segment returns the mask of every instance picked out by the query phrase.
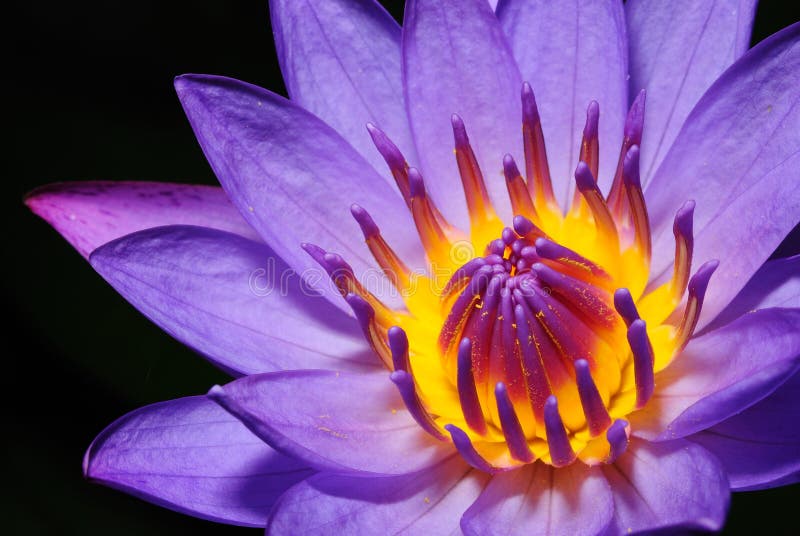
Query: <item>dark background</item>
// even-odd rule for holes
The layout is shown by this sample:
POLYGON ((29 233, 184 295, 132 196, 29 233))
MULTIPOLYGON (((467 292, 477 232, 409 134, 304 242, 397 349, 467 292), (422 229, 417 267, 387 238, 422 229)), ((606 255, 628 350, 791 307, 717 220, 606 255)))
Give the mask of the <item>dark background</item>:
MULTIPOLYGON (((62 180, 148 180, 215 184, 215 179, 195 141, 172 88, 173 76, 186 72, 225 74, 285 93, 274 53, 265 0, 168 1, 142 0, 133 3, 13 2, 3 10, 4 68, 2 126, 6 138, 2 159, 2 295, 4 302, 3 383, 3 509, 9 509, 0 522, 15 534, 254 534, 259 532, 213 524, 168 511, 112 490, 84 482, 81 475, 81 457, 92 438, 116 417, 147 403, 206 392, 212 384, 225 382, 227 377, 162 332, 121 299, 57 233, 23 207, 22 195, 39 185, 62 180)), ((734 495, 726 534, 795 532, 800 485, 773 490, 734 495)), ((800 13, 789 11, 790 2, 763 0, 756 19, 753 43, 800 19, 800 13)), ((784 255, 800 251, 800 238, 796 231, 779 250, 784 255)), ((389 7, 400 18, 401 6, 389 7)))

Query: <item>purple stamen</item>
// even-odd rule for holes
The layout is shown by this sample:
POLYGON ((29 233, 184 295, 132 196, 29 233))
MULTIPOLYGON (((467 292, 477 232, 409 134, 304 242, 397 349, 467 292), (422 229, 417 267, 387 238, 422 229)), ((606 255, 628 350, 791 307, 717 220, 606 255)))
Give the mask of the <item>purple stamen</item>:
POLYGON ((458 335, 465 319, 473 307, 476 298, 482 295, 492 276, 492 266, 483 266, 476 271, 469 283, 456 300, 451 309, 444 323, 440 333, 439 340, 440 348, 446 352, 450 347, 454 338, 458 335))
POLYGON ((555 396, 551 395, 547 400, 544 407, 544 420, 546 436, 551 459, 552 465, 556 467, 562 467, 568 465, 574 461, 576 456, 571 446, 567 432, 559 412, 557 400, 555 396))
POLYGON ((511 455, 514 458, 525 463, 529 463, 533 461, 534 457, 528 445, 525 435, 507 391, 506 386, 501 382, 497 382, 495 389, 495 396, 502 430, 511 455))
POLYGON ((378 227, 367 211, 357 204, 353 204, 351 207, 351 213, 359 225, 366 240, 370 239, 380 234, 379 228, 378 227))
POLYGON ((581 313, 586 320, 601 327, 611 329, 615 328, 618 322, 617 316, 608 304, 611 300, 610 296, 606 296, 602 291, 595 286, 563 274, 541 263, 537 263, 532 265, 532 271, 540 280, 546 286, 581 313))
POLYGON ((615 291, 614 296, 614 304, 617 311, 625 323, 627 327, 640 318, 633 299, 628 289, 626 288, 620 288, 615 291))
POLYGON ((578 267, 582 270, 589 273, 593 276, 600 279, 611 281, 611 277, 601 267, 570 249, 545 238, 538 238, 535 242, 535 250, 539 257, 559 263, 564 268, 578 267))
POLYGON ((393 367, 395 371, 400 370, 410 372, 409 367, 410 363, 409 358, 409 345, 407 336, 404 330, 398 326, 394 326, 388 329, 387 335, 389 347, 391 352, 393 367))
POLYGON ((409 192, 412 199, 416 198, 425 199, 426 194, 423 177, 419 171, 413 167, 408 168, 409 188, 409 192))
POLYGON ((544 138, 540 118, 533 91, 529 83, 525 82, 522 87, 521 95, 522 107, 523 141, 527 186, 531 196, 536 202, 554 202, 554 198, 544 138))
POLYGON ((605 462, 609 464, 614 462, 621 455, 626 451, 629 441, 629 423, 623 419, 616 419, 606 432, 606 438, 610 446, 610 450, 605 462))
POLYGON ((684 346, 695 329, 701 312, 705 294, 711 277, 719 265, 719 261, 713 260, 705 263, 701 266, 691 278, 688 284, 688 297, 682 321, 678 330, 678 336, 680 343, 680 349, 684 346))
POLYGON ((478 397, 477 390, 472 369, 473 364, 472 357, 472 343, 470 339, 465 337, 459 344, 457 366, 457 386, 462 412, 469 427, 477 433, 483 436, 487 431, 486 424, 478 397))
POLYGON ((385 133, 371 123, 367 123, 367 129, 372 139, 373 143, 385 161, 394 177, 400 191, 407 203, 410 199, 407 170, 407 164, 405 159, 401 152, 397 147, 385 133))
POLYGON ((646 329, 646 325, 643 320, 639 319, 631 323, 627 333, 627 339, 633 355, 635 383, 636 385, 636 408, 639 409, 645 406, 653 394, 654 388, 654 357, 653 350, 646 329))
POLYGON ((481 471, 491 474, 497 473, 499 471, 489 464, 475 449, 466 433, 458 427, 452 424, 449 424, 444 427, 450 434, 454 445, 459 453, 466 462, 473 467, 481 471))
POLYGON ((390 374, 390 379, 397 386, 406 407, 411 415, 420 426, 427 432, 434 437, 440 440, 445 440, 446 438, 437 427, 427 412, 423 407, 415 388, 414 382, 411 374, 403 370, 396 370, 390 374))
POLYGON ((552 394, 547 379, 546 373, 539 356, 536 343, 529 325, 529 320, 522 304, 516 304, 514 311, 517 328, 516 333, 520 348, 523 365, 527 381, 527 388, 528 396, 534 415, 538 421, 542 421, 544 405, 548 397, 552 394))
POLYGON ((691 268, 694 242, 693 237, 693 214, 695 206, 695 202, 689 199, 676 213, 673 225, 673 232, 675 239, 675 255, 673 271, 672 287, 674 296, 678 299, 686 289, 691 268))
POLYGON ((579 359, 574 362, 574 366, 576 375, 576 382, 582 407, 587 420, 590 434, 593 438, 606 430, 611 423, 611 419, 605 406, 595 383, 592 377, 588 361, 584 359, 579 359))
POLYGON ((585 162, 580 161, 574 173, 577 187, 589 207, 596 224, 598 228, 602 229, 605 235, 613 238, 614 243, 618 242, 616 223, 611 215, 590 168, 585 162))
POLYGON ((375 313, 373 307, 360 296, 354 293, 348 293, 345 297, 346 302, 349 304, 364 334, 368 341, 372 341, 372 336, 370 332, 370 324, 374 321, 375 313))
POLYGON ((628 146, 641 144, 644 123, 646 96, 646 92, 643 88, 638 94, 631 106, 627 115, 624 127, 624 136, 628 146))

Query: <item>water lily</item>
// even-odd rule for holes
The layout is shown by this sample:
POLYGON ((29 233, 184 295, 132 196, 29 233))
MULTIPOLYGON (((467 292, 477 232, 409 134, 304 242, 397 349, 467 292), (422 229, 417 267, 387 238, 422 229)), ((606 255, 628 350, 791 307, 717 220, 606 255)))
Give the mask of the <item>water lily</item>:
POLYGON ((755 1, 686 2, 501 0, 495 11, 485 0, 411 0, 406 5, 403 29, 373 0, 273 1, 269 5, 279 59, 291 100, 235 79, 204 75, 181 75, 174 84, 192 127, 223 188, 144 183, 75 183, 47 186, 28 197, 27 204, 62 233, 125 298, 163 329, 239 379, 200 396, 159 403, 124 416, 99 434, 83 460, 86 477, 180 511, 219 522, 266 527, 269 533, 618 534, 669 528, 719 530, 732 492, 794 483, 800 474, 800 375, 800 257, 766 261, 800 217, 800 91, 800 25, 794 24, 747 51, 755 1))

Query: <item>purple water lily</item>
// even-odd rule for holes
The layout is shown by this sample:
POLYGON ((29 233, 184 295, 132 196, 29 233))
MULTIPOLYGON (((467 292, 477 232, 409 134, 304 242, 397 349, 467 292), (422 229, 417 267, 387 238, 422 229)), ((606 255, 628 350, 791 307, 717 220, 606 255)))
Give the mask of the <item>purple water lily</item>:
POLYGON ((84 471, 89 478, 176 510, 219 522, 267 528, 268 533, 485 534, 622 534, 668 528, 718 530, 723 525, 731 492, 791 484, 800 474, 800 257, 766 261, 800 218, 800 91, 800 23, 747 50, 756 0, 702 2, 500 0, 495 11, 487 0, 410 0, 402 28, 373 0, 273 1, 269 5, 279 59, 291 100, 235 79, 189 74, 175 80, 179 98, 222 188, 145 183, 76 183, 47 186, 25 201, 64 236, 114 288, 155 323, 238 379, 200 396, 159 403, 127 414, 103 431, 86 452, 84 471))

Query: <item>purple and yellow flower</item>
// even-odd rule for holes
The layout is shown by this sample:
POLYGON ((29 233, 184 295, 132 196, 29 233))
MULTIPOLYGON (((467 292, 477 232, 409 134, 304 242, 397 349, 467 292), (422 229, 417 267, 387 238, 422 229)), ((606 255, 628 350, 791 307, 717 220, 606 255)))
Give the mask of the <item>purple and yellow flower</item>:
POLYGON ((270 9, 279 59, 291 100, 235 79, 191 74, 176 79, 177 94, 222 188, 145 183, 74 183, 44 187, 26 202, 70 241, 114 288, 160 327, 239 379, 200 396, 159 403, 124 416, 100 434, 86 453, 83 469, 89 478, 186 513, 221 522, 266 527, 269 533, 470 534, 618 534, 676 528, 719 530, 732 492, 790 484, 800 479, 800 281, 800 257, 766 261, 800 218, 800 24, 787 28, 747 51, 755 0, 707 2, 501 0, 495 12, 486 0, 410 0, 402 28, 373 0, 271 1, 270 9))

